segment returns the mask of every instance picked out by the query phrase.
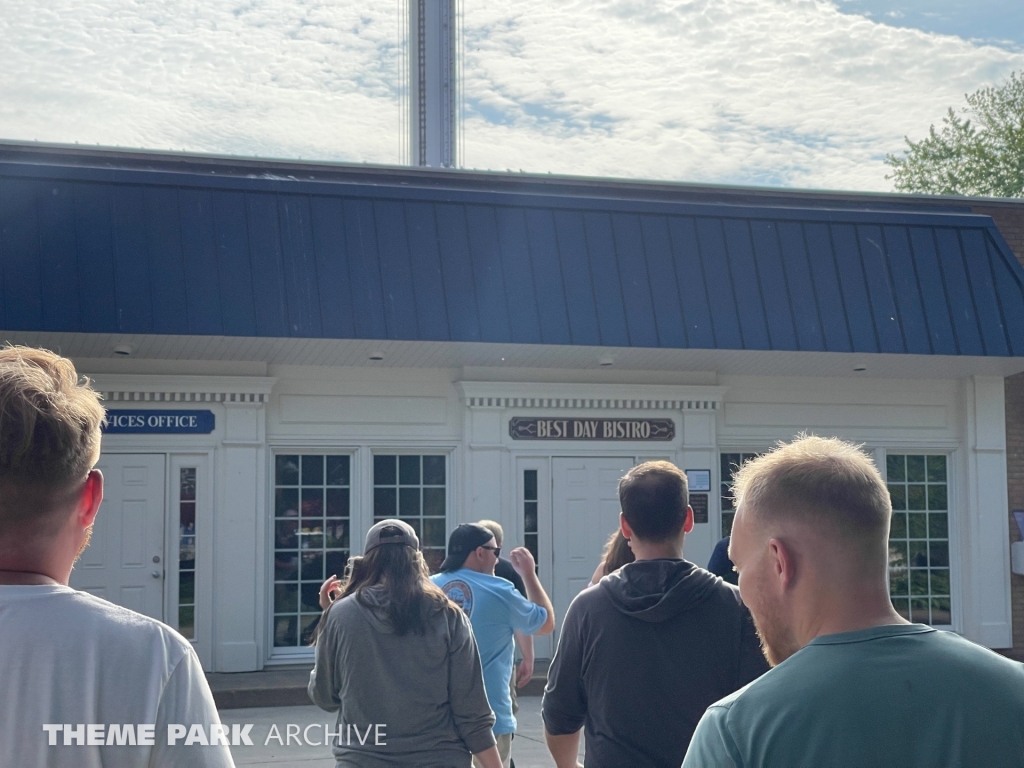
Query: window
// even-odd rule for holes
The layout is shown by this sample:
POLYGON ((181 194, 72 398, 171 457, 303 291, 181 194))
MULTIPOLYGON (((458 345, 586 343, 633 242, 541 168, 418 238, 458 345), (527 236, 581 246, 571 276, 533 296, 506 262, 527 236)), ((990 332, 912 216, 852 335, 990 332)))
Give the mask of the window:
POLYGON ((947 457, 943 455, 888 454, 886 458, 886 476, 893 509, 889 543, 889 577, 891 598, 896 611, 910 621, 935 625, 951 625, 950 563, 948 505, 947 457))
POLYGON ((720 487, 721 517, 721 537, 730 536, 733 521, 735 514, 734 501, 732 497, 731 485, 735 473, 743 463, 760 455, 756 453, 721 453, 720 458, 720 487))
POLYGON ((524 545, 533 555, 535 562, 539 564, 538 535, 538 471, 534 469, 528 469, 523 471, 524 505, 524 545))
POLYGON ((178 630, 182 636, 190 640, 195 640, 195 602, 196 538, 196 467, 181 467, 179 473, 179 550, 178 573, 178 630))
POLYGON ((373 466, 373 510, 375 523, 387 518, 400 518, 412 526, 420 539, 421 549, 431 573, 436 573, 444 559, 447 540, 446 523, 446 457, 442 455, 375 455, 373 466))
POLYGON ((274 646, 278 648, 308 646, 320 616, 319 589, 325 578, 333 574, 342 577, 349 555, 350 493, 350 457, 346 455, 292 454, 275 456, 274 550, 274 646))

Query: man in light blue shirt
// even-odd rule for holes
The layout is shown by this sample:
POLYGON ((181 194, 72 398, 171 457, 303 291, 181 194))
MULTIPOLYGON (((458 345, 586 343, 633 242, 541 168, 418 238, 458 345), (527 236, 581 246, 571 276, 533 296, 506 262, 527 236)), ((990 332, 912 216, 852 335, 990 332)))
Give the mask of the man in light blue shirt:
POLYGON ((479 650, 488 700, 496 718, 493 730, 505 768, 509 767, 511 739, 517 725, 512 710, 509 683, 514 663, 514 630, 529 635, 552 633, 555 623, 553 607, 536 574, 534 556, 522 546, 509 552, 509 559, 516 571, 523 579, 529 599, 524 599, 509 581, 495 576, 494 571, 500 551, 491 532, 479 525, 465 524, 457 527, 450 536, 447 555, 440 572, 431 578, 453 601, 460 605, 469 617, 479 650))
POLYGON ((908 622, 893 609, 886 582, 891 505, 887 488, 870 458, 852 444, 812 436, 799 438, 743 466, 735 478, 736 512, 729 552, 738 572, 740 595, 750 610, 772 671, 709 707, 699 723, 684 760, 684 768, 783 766, 787 768, 948 768, 953 766, 1024 767, 1024 666, 948 632, 908 622))

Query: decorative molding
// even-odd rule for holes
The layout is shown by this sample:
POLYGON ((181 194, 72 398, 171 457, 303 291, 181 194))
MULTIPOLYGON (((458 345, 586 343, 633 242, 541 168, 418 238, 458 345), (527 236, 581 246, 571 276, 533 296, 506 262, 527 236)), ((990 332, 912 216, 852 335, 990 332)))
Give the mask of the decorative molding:
POLYGON ((277 378, 230 376, 172 376, 150 375, 119 375, 103 374, 90 378, 94 387, 108 403, 144 402, 175 403, 218 403, 242 405, 266 405, 277 378))
POLYGON ((713 386, 609 384, 519 383, 462 381, 456 383, 462 400, 470 409, 549 409, 572 410, 628 410, 719 411, 727 387, 713 386))

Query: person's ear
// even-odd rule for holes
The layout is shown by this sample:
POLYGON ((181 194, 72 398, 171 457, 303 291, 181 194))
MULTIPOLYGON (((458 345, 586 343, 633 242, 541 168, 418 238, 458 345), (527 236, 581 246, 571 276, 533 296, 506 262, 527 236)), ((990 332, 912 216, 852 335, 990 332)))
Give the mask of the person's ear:
POLYGON ((785 592, 791 588, 796 578, 796 562, 793 551, 782 539, 772 538, 768 542, 768 555, 771 568, 771 573, 780 591, 785 592))
POLYGON ((85 528, 93 524, 103 498, 103 489, 104 481, 101 471, 96 468, 89 472, 80 494, 77 511, 78 521, 81 527, 85 528))
POLYGON ((632 540, 634 535, 623 513, 620 512, 620 530, 624 538, 628 541, 632 540))
POLYGON ((689 506, 687 506, 686 515, 683 528, 683 532, 687 534, 691 532, 694 526, 693 509, 689 506))

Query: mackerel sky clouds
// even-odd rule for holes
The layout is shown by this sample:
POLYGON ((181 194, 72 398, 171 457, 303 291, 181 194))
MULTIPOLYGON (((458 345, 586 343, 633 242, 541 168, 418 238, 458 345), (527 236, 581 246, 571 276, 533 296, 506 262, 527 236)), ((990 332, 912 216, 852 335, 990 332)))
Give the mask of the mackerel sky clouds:
MULTIPOLYGON (((859 190, 890 190, 883 155, 902 150, 904 135, 920 139, 950 106, 962 106, 964 94, 1024 70, 1024 3, 1014 0, 792 0, 656 0, 563 2, 559 0, 464 0, 464 166, 473 168, 720 183, 859 190)), ((177 0, 3 0, 0 18, 0 138, 182 150, 251 156, 384 163, 399 161, 400 17, 398 1, 255 0, 217 3, 177 0)))

